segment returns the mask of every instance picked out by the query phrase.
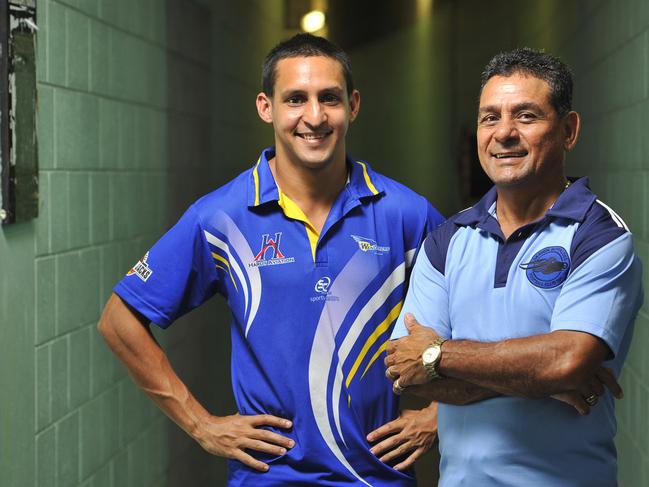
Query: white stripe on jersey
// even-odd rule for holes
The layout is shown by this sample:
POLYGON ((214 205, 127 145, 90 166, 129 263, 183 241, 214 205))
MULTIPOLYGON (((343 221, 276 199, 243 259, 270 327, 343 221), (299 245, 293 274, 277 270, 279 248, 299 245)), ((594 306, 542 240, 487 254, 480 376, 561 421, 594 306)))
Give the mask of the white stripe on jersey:
POLYGON ((628 227, 624 221, 622 219, 614 210, 600 200, 598 199, 595 201, 600 204, 602 206, 608 211, 612 218, 614 220, 618 227, 623 228, 627 231, 630 231, 628 227))

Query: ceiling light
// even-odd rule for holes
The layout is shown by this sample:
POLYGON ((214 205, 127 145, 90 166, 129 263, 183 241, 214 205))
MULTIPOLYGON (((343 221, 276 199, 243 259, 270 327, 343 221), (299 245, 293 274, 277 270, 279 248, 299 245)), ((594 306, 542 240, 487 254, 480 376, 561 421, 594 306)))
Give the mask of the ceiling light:
POLYGON ((303 31, 311 33, 318 31, 324 27, 325 21, 325 14, 321 11, 317 10, 313 10, 302 17, 301 22, 301 27, 303 31))

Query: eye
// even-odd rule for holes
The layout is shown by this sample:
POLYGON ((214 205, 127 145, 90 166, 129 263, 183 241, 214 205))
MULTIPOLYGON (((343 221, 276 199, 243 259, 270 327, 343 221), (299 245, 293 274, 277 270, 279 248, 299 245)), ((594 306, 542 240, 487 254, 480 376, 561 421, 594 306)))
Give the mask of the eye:
POLYGON ((523 112, 518 115, 518 119, 524 122, 534 121, 537 117, 534 113, 530 112, 523 112))
POLYGON ((286 103, 290 106, 298 106, 304 103, 305 101, 305 97, 301 95, 291 95, 286 99, 286 103))
POLYGON ((482 125, 489 125, 495 123, 498 119, 497 115, 491 114, 486 114, 479 118, 478 123, 482 125))
POLYGON ((321 103, 323 103, 329 105, 334 105, 339 104, 341 100, 339 96, 335 94, 331 93, 324 93, 320 98, 321 103))

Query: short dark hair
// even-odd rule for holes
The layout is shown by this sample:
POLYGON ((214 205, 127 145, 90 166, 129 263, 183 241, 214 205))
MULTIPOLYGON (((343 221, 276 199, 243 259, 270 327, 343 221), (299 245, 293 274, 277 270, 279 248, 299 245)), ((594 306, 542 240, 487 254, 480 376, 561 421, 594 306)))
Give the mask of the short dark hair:
POLYGON ((481 76, 481 93, 488 80, 495 76, 501 76, 508 77, 517 73, 528 75, 541 79, 547 82, 550 88, 551 103, 560 116, 572 110, 572 98, 573 82, 571 70, 567 65, 557 58, 540 50, 525 47, 506 52, 501 52, 492 58, 485 67, 481 76))
POLYGON ((272 97, 277 76, 276 66, 279 61, 286 58, 322 56, 328 57, 338 61, 341 65, 346 84, 348 95, 352 93, 354 88, 353 83, 350 59, 344 51, 326 39, 310 34, 302 33, 294 36, 289 39, 279 43, 269 52, 264 61, 262 67, 262 89, 265 94, 272 97))

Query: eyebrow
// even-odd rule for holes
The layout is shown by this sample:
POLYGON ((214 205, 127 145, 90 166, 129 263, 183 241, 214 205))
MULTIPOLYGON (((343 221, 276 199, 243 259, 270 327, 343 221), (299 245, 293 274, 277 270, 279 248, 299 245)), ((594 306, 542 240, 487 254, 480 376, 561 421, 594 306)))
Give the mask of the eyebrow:
MULTIPOLYGON (((318 93, 330 93, 340 95, 344 94, 344 89, 340 87, 336 86, 332 86, 321 89, 318 93)), ((307 90, 296 88, 298 89, 290 89, 280 93, 280 96, 284 97, 289 96, 296 95, 305 94, 307 90)))
MULTIPOLYGON (((536 111, 543 112, 541 106, 533 102, 523 102, 513 106, 513 112, 517 112, 530 109, 536 111)), ((478 113, 494 113, 500 111, 500 105, 488 105, 480 108, 478 113)))

